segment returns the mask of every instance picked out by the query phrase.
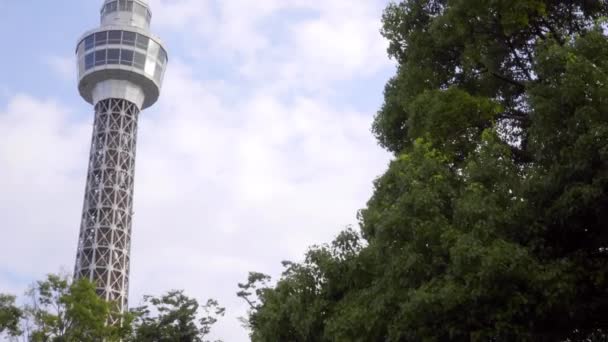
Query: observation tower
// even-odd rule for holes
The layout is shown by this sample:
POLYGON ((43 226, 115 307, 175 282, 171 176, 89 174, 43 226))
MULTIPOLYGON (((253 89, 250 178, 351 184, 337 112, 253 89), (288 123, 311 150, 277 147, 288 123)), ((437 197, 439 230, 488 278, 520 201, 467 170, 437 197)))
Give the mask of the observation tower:
POLYGON ((126 311, 128 303, 129 275, 134 176, 138 118, 141 111, 153 105, 158 99, 168 59, 162 42, 150 33, 151 12, 147 0, 105 0, 101 9, 101 26, 84 34, 79 41, 76 50, 78 65, 78 89, 83 99, 94 106, 95 114, 82 217, 74 274, 75 278, 85 278, 95 283, 98 295, 115 304, 120 312, 126 311))

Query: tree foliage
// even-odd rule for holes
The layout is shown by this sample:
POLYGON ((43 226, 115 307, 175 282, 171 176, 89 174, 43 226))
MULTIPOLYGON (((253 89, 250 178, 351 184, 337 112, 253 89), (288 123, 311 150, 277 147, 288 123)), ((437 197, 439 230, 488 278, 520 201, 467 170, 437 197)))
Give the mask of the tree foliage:
POLYGON ((103 341, 118 341, 128 336, 130 329, 128 316, 123 316, 114 310, 112 304, 101 299, 96 293, 94 284, 85 279, 79 280, 71 283, 67 277, 55 275, 49 275, 45 280, 36 282, 27 293, 30 301, 23 309, 26 315, 25 330, 29 341, 36 342, 103 341), (108 324, 115 320, 124 324, 108 324))
POLYGON ((210 333, 212 327, 225 312, 224 308, 220 307, 218 301, 210 299, 201 307, 196 299, 186 296, 183 291, 171 291, 159 297, 144 296, 145 305, 133 310, 136 318, 134 328, 133 342, 148 342, 152 341, 163 342, 210 342, 206 338, 210 333))
POLYGON ((608 325, 608 107, 608 45, 604 19, 608 14, 606 0, 409 0, 389 5, 384 13, 382 34, 389 40, 389 54, 398 64, 397 73, 386 85, 384 103, 376 116, 372 129, 380 144, 396 155, 385 174, 376 180, 374 194, 360 214, 361 234, 347 229, 332 244, 311 248, 303 263, 285 263, 286 270, 274 287, 262 284, 270 279, 254 273, 238 294, 250 303, 249 323, 253 341, 570 341, 601 340, 608 325))
POLYGON ((43 281, 34 283, 26 294, 27 303, 21 307, 16 306, 14 296, 0 294, 0 334, 6 333, 15 340, 22 336, 24 341, 35 342, 125 341, 138 342, 211 342, 207 338, 220 317, 224 315, 225 311, 216 300, 209 300, 201 307, 196 300, 185 295, 183 291, 171 291, 160 297, 144 296, 144 305, 126 313, 117 312, 115 303, 105 301, 97 295, 95 285, 83 278, 72 283, 69 277, 51 274, 43 281))
POLYGON ((16 306, 15 301, 15 297, 10 295, 0 294, 0 335, 6 333, 11 336, 18 336, 21 332, 19 326, 20 321, 23 316, 22 310, 16 306))

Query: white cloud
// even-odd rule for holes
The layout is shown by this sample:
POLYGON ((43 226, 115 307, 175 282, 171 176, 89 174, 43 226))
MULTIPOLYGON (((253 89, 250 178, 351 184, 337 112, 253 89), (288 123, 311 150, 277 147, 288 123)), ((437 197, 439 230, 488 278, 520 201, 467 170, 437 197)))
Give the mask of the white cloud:
POLYGON ((2 191, 0 198, 0 215, 3 219, 3 236, 7 237, 0 250, 0 264, 4 272, 13 274, 16 279, 34 274, 38 276, 57 270, 65 262, 66 258, 71 258, 75 252, 84 178, 82 170, 86 165, 86 160, 89 125, 76 119, 75 115, 53 101, 43 101, 23 95, 16 95, 11 99, 6 108, 0 108, 0 135, 2 139, 0 146, 0 187, 2 191))
POLYGON ((390 65, 385 55, 387 45, 379 36, 381 11, 388 1, 382 0, 358 1, 333 0, 319 1, 295 0, 243 0, 223 1, 201 0, 155 0, 152 5, 157 9, 153 24, 163 29, 178 30, 185 35, 191 44, 189 48, 197 55, 218 55, 224 58, 233 58, 239 71, 247 78, 264 83, 265 87, 291 91, 302 88, 308 90, 329 91, 327 82, 350 79, 354 77, 369 76, 390 65), (282 18, 291 18, 285 22, 276 23, 282 18))

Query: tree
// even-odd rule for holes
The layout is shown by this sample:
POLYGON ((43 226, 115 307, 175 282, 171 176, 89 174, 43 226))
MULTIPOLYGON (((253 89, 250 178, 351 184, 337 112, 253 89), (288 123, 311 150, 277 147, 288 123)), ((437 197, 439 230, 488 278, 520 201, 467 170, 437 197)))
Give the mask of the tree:
POLYGON ((21 334, 19 327, 20 320, 23 316, 23 312, 16 306, 15 301, 15 297, 10 295, 0 294, 0 334, 7 332, 11 336, 17 336, 21 334))
POLYGON ((380 144, 396 155, 385 174, 376 180, 374 194, 360 214, 361 242, 352 231, 338 237, 332 246, 312 247, 303 263, 286 263, 286 270, 275 286, 258 286, 249 317, 253 341, 283 340, 296 341, 438 341, 449 340, 496 341, 568 341, 603 340, 608 322, 608 109, 608 42, 606 29, 607 1, 523 0, 409 0, 389 5, 384 13, 382 34, 389 40, 389 54, 398 64, 397 74, 386 85, 384 103, 371 127, 380 144))
POLYGON ((100 298, 96 293, 94 284, 85 279, 80 280, 70 283, 69 278, 56 275, 50 275, 43 281, 39 281, 27 292, 30 302, 24 309, 26 321, 25 325, 28 341, 54 341, 58 342, 85 341, 119 341, 129 335, 130 321, 129 316, 123 316, 113 310, 113 305, 100 298), (122 322, 118 324, 110 324, 114 321, 122 322))
POLYGON ((27 341, 36 342, 124 341, 161 342, 211 342, 207 339, 212 328, 225 313, 225 309, 215 300, 210 299, 200 307, 197 301, 185 295, 183 291, 171 291, 160 297, 145 296, 144 300, 146 304, 127 313, 118 312, 115 303, 105 301, 97 295, 94 284, 83 278, 72 283, 67 276, 49 275, 45 280, 36 282, 27 293, 28 303, 21 308, 16 307, 14 296, 0 295, 0 334, 6 332, 13 337, 23 336, 27 341))
POLYGON ((219 306, 218 302, 210 299, 201 308, 196 300, 185 295, 183 291, 171 291, 160 297, 144 296, 145 305, 133 310, 136 319, 134 323, 134 335, 132 341, 138 341, 147 342, 151 341, 164 342, 210 342, 206 338, 209 334, 213 325, 217 322, 218 318, 224 315, 225 309, 219 306))
POLYGON ((324 336, 324 322, 330 315, 336 303, 336 299, 341 297, 351 282, 356 280, 353 270, 357 269, 356 261, 362 246, 360 236, 353 229, 348 229, 343 232, 330 244, 311 248, 307 254, 304 262, 300 264, 284 261, 285 272, 274 289, 269 288, 270 277, 260 273, 250 272, 247 283, 239 285, 240 291, 237 295, 245 300, 251 307, 247 326, 252 329, 252 341, 331 341, 324 336))

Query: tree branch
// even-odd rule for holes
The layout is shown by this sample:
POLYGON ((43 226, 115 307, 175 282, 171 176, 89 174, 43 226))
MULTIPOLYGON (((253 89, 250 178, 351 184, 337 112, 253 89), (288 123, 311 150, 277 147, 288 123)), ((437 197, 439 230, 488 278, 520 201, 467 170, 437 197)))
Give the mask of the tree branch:
POLYGON ((540 19, 547 28, 551 33, 560 45, 565 45, 565 41, 561 35, 557 31, 549 22, 542 18, 540 19))
POLYGON ((506 43, 509 47, 514 56, 515 62, 519 67, 525 74, 527 78, 528 82, 533 80, 531 75, 529 71, 523 64, 517 51, 509 38, 505 37, 505 41, 506 43))
POLYGON ((518 87, 523 90, 525 90, 526 86, 522 83, 518 81, 514 80, 502 75, 495 72, 490 72, 491 75, 505 82, 513 85, 518 87))

